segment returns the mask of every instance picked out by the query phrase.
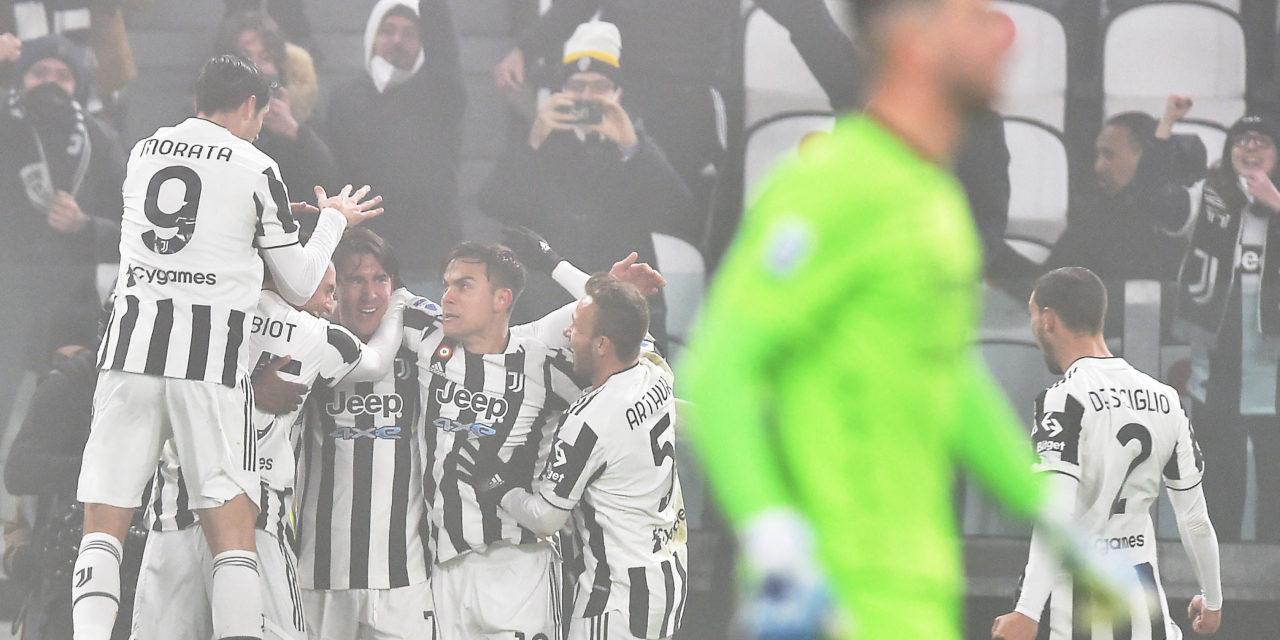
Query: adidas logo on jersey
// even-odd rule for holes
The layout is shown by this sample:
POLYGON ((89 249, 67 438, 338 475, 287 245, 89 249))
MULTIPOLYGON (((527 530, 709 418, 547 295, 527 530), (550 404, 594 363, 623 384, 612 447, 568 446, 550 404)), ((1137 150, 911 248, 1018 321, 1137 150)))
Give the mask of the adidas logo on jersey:
POLYGON ((443 366, 438 362, 433 362, 429 368, 429 372, 436 375, 444 376, 445 374, 443 366))

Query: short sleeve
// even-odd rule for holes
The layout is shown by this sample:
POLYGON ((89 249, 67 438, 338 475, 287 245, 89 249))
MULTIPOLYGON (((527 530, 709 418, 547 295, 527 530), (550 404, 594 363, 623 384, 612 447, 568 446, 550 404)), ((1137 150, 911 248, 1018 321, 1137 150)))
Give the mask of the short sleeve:
POLYGON ((602 444, 593 428, 577 414, 565 413, 561 420, 552 443, 551 453, 542 476, 541 493, 547 501, 558 508, 572 510, 581 499, 588 484, 606 468, 606 462, 602 444))
POLYGON ((1193 427, 1184 412, 1179 419, 1179 437, 1174 449, 1163 471, 1166 484, 1170 490, 1179 491, 1189 490, 1201 484, 1204 468, 1204 459, 1196 439, 1193 427))
POLYGON ((363 354, 365 347, 356 336, 346 329, 337 325, 328 325, 326 332, 324 346, 320 349, 318 376, 328 386, 332 386, 348 375, 358 364, 363 354))
POLYGON ((1038 460, 1035 470, 1062 473, 1080 479, 1080 440, 1084 410, 1084 405, 1058 385, 1043 391, 1035 400, 1035 418, 1032 437, 1038 460))
POLYGON ((280 179, 277 167, 273 163, 263 171, 253 196, 257 219, 254 242, 257 249, 274 249, 299 244, 299 226, 292 214, 286 187, 280 179))
POLYGON ((441 312, 440 305, 424 297, 415 297, 406 305, 403 314, 404 331, 402 341, 403 346, 413 351, 418 351, 425 338, 437 330, 441 312))

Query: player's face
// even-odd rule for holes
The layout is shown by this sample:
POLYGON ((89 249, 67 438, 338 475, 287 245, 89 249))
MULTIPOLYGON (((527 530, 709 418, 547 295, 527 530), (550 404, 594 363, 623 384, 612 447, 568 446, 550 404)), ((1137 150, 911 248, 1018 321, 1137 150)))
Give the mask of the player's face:
POLYGON ((25 92, 40 85, 52 82, 60 87, 70 96, 75 96, 75 81, 73 73, 67 64, 58 58, 47 58, 34 63, 23 77, 23 87, 25 92))
POLYGON ((1259 172, 1270 175, 1276 166, 1277 154, 1276 144, 1269 136, 1256 132, 1247 132, 1238 136, 1232 147, 1231 160, 1236 173, 1241 175, 1259 172))
POLYGON ((969 110, 989 106, 998 96, 1001 66, 1014 37, 1013 22, 1008 16, 992 9, 988 0, 946 0, 939 9, 938 18, 931 27, 944 44, 939 80, 948 88, 952 100, 962 109, 969 110))
POLYGON ((1057 362, 1054 348, 1044 328, 1044 313, 1036 302, 1033 294, 1028 304, 1030 318, 1031 330, 1042 353, 1047 366, 1050 372, 1060 376, 1063 372, 1057 362))
POLYGON ((242 30, 237 39, 237 45, 242 55, 254 63, 264 74, 273 75, 278 75, 277 60, 268 52, 258 31, 251 29, 242 30))
POLYGON ((504 301, 509 299, 510 290, 494 287, 487 274, 487 268, 484 263, 461 260, 454 260, 448 264, 443 274, 444 291, 441 298, 442 316, 442 325, 445 335, 451 338, 462 340, 474 335, 486 333, 495 329, 495 325, 508 323, 504 301))
POLYGON ((569 341, 569 345, 573 355, 573 369, 575 374, 585 379, 589 379, 594 375, 596 355, 594 348, 601 339, 595 335, 597 308, 590 296, 581 299, 575 308, 570 326, 566 329, 565 334, 569 341))
POLYGON ((392 279, 375 257, 369 254, 358 254, 349 257, 338 266, 337 289, 337 316, 340 324, 364 340, 368 340, 376 330, 386 311, 393 284, 392 279))
POLYGON ((402 15, 390 15, 383 19, 375 36, 373 47, 373 54, 381 57, 396 67, 405 70, 411 69, 421 48, 420 36, 417 22, 402 15))
POLYGON ((1096 153, 1094 172, 1098 187, 1104 195, 1114 196, 1121 192, 1132 181, 1141 158, 1141 149, 1135 145, 1127 128, 1109 124, 1101 132, 1096 142, 1096 153))
POLYGON ((329 319, 333 313, 336 305, 336 269, 330 264, 316 291, 304 306, 303 310, 317 317, 329 319))

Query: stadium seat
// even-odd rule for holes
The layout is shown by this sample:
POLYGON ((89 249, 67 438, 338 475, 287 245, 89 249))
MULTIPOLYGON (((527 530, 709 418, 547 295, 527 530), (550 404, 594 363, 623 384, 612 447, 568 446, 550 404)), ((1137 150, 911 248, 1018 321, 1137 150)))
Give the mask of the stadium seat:
POLYGON ((1178 122, 1173 126, 1173 132, 1177 134, 1192 134, 1197 135, 1206 147, 1207 166, 1211 166, 1219 160, 1225 143, 1226 135, 1226 130, 1223 125, 1208 121, 1191 119, 1178 122))
POLYGON ((1154 2, 1121 11, 1108 20, 1104 30, 1103 73, 1105 111, 1108 115, 1131 109, 1159 115, 1170 92, 1194 96, 1196 117, 1229 125, 1245 113, 1246 51, 1244 31, 1236 14, 1219 6, 1189 2, 1154 2))
POLYGON ((1067 43, 1064 25, 1057 17, 1045 10, 1029 4, 1002 0, 994 3, 996 8, 1009 16, 1016 25, 1016 36, 1004 68, 1002 98, 996 110, 1005 115, 1020 116, 1044 122, 1059 130, 1063 130, 1065 104, 1067 89, 1067 43))
POLYGON ((793 45, 787 30, 762 10, 754 9, 749 12, 745 19, 743 42, 743 74, 745 105, 745 125, 749 127, 769 117, 782 112, 801 110, 830 111, 832 107, 824 92, 793 45))
POLYGON ((794 157, 797 145, 805 135, 815 131, 830 131, 835 118, 829 113, 813 112, 800 112, 776 116, 748 130, 743 161, 743 184, 744 204, 749 206, 755 199, 758 183, 772 168, 784 160, 794 157))
POLYGON ((1068 206, 1069 176, 1067 152, 1060 134, 1044 124, 1021 118, 1005 118, 1006 141, 1010 155, 1009 173, 1011 189, 1005 241, 1018 253, 1038 264, 1042 264, 1066 226, 1068 206))
POLYGON ((664 291, 664 298, 666 305, 666 332, 669 338, 669 358, 673 363, 677 358, 679 349, 686 341, 698 310, 701 306, 705 287, 705 264, 701 251, 681 238, 654 232, 653 238, 657 267, 667 281, 664 291))

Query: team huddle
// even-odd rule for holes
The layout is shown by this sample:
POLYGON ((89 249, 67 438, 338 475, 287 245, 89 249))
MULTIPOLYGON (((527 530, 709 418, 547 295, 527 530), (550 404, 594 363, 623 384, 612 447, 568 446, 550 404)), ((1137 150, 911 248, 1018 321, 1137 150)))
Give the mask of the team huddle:
POLYGON ((579 300, 530 324, 510 327, 511 307, 525 286, 526 271, 512 250, 497 244, 462 243, 445 262, 440 303, 395 288, 399 267, 388 243, 370 231, 351 228, 382 211, 367 187, 330 196, 317 187, 318 223, 304 244, 295 215, 308 207, 290 202, 275 162, 252 146, 265 114, 270 85, 256 68, 230 55, 207 62, 196 85, 197 116, 139 142, 130 157, 124 191, 120 277, 98 361, 101 372, 77 495, 85 505, 85 533, 75 565, 72 599, 76 640, 107 640, 118 610, 121 541, 135 507, 145 506, 150 529, 134 605, 132 638, 528 638, 667 638, 679 628, 688 587, 687 532, 676 462, 673 375, 649 339, 646 297, 665 284, 658 273, 629 255, 607 274, 588 276, 531 239, 556 264, 550 275, 579 300), (344 290, 334 316, 338 273, 344 290))

